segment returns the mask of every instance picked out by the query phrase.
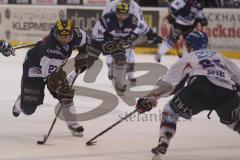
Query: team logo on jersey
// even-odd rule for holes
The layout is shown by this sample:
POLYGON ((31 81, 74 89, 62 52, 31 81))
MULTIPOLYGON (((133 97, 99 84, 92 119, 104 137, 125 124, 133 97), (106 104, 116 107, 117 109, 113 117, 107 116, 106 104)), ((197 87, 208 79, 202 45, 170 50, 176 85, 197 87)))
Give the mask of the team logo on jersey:
POLYGON ((58 50, 51 49, 47 49, 47 53, 58 54, 58 55, 62 55, 62 53, 58 50))
POLYGON ((30 67, 28 71, 28 76, 31 77, 41 77, 42 75, 42 73, 41 68, 35 67, 30 67))

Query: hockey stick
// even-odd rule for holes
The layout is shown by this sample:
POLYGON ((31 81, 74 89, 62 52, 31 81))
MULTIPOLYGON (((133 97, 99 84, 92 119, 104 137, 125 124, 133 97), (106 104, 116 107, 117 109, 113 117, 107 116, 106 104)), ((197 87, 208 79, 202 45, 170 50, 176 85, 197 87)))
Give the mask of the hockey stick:
MULTIPOLYGON (((37 141, 37 144, 42 145, 46 143, 49 137, 54 126, 59 115, 63 105, 61 105, 55 117, 49 130, 47 134, 44 135, 44 139, 41 141, 42 140, 37 141)), ((74 78, 71 83, 70 87, 72 88, 74 83, 77 78, 79 74, 80 73, 74 73, 76 74, 74 78)))
POLYGON ((28 47, 32 47, 36 45, 36 43, 32 43, 34 44, 23 45, 14 47, 15 51, 17 49, 27 48, 28 47))
POLYGON ((92 138, 88 141, 86 143, 87 146, 96 145, 94 144, 98 141, 93 141, 96 139, 100 136, 102 135, 113 128, 114 127, 116 126, 128 118, 132 115, 138 111, 136 110, 133 111, 118 121, 103 131, 95 136, 95 137, 92 138))

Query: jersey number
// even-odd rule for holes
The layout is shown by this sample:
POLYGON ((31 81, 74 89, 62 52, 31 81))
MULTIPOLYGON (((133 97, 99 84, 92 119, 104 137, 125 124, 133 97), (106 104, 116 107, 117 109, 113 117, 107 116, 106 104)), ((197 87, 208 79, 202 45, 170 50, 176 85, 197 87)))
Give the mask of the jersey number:
POLYGON ((49 66, 48 73, 52 73, 56 71, 57 67, 58 66, 50 65, 49 66))
POLYGON ((200 61, 199 64, 203 67, 201 68, 206 69, 210 67, 214 67, 215 65, 221 68, 221 69, 225 69, 224 65, 222 65, 220 60, 218 59, 212 60, 206 59, 204 59, 200 61))

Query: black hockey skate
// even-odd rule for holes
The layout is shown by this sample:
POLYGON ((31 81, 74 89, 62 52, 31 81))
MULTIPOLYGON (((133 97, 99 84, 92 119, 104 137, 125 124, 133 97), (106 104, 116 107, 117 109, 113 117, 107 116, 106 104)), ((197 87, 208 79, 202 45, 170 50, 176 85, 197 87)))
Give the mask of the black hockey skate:
POLYGON ((73 136, 82 137, 83 135, 84 128, 81 126, 77 124, 71 124, 73 125, 69 125, 68 128, 71 132, 73 136))

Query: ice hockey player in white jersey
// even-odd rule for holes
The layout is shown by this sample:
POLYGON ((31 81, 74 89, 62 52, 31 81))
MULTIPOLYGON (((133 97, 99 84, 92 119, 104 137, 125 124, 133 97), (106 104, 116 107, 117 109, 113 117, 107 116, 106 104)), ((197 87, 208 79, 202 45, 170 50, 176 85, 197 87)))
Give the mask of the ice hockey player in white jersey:
POLYGON ((0 40, 0 51, 3 55, 7 57, 11 55, 15 56, 15 51, 11 44, 12 43, 7 42, 9 41, 4 40, 0 40))
POLYGON ((59 18, 48 35, 42 40, 38 42, 34 48, 28 50, 25 60, 23 64, 23 72, 21 84, 21 95, 17 99, 13 108, 13 116, 18 117, 21 112, 27 115, 32 115, 35 111, 39 105, 43 104, 44 96, 44 91, 46 84, 48 89, 54 98, 58 99, 61 104, 65 106, 62 110, 64 117, 69 128, 73 135, 78 136, 82 136, 83 129, 84 128, 77 123, 76 117, 71 117, 67 115, 69 117, 65 117, 68 109, 73 113, 75 108, 73 104, 74 90, 70 87, 70 83, 66 77, 66 72, 61 68, 66 64, 72 53, 73 49, 78 49, 78 53, 75 59, 75 72, 81 73, 87 69, 88 51, 87 52, 88 44, 87 36, 85 32, 78 28, 74 27, 70 19, 66 18, 59 18))
POLYGON ((186 119, 191 119, 191 117, 205 110, 211 111, 215 110, 220 119, 220 122, 224 124, 233 130, 240 134, 240 114, 239 99, 237 91, 239 91, 240 81, 240 70, 233 62, 226 58, 220 53, 206 49, 208 43, 208 39, 205 33, 194 31, 187 35, 185 41, 188 53, 176 62, 167 72, 162 82, 167 82, 170 86, 168 90, 164 85, 160 84, 159 89, 155 89, 148 95, 139 99, 136 106, 139 113, 143 113, 152 109, 156 104, 158 98, 173 95, 175 96, 164 106, 162 113, 162 118, 160 128, 159 144, 151 150, 154 155, 153 160, 160 160, 166 152, 170 142, 176 131, 176 125, 179 117, 182 117, 186 119), (162 91, 164 87, 166 91, 162 91), (183 85, 187 82, 187 85, 183 85))
MULTIPOLYGON (((143 33, 144 31, 142 27, 142 21, 138 21, 137 17, 129 13, 129 5, 123 2, 119 2, 116 12, 111 12, 106 14, 101 18, 97 22, 93 30, 93 36, 90 44, 89 51, 89 67, 91 67, 96 59, 99 57, 100 53, 102 53, 105 55, 112 55, 114 63, 113 64, 114 76, 113 80, 115 84, 115 88, 118 94, 121 95, 125 92, 125 87, 126 87, 125 83, 127 64, 126 55, 125 53, 127 48, 131 47, 132 43, 137 39, 139 35, 143 33)), ((155 43, 160 43, 162 39, 158 34, 154 33, 150 28, 146 34, 147 39, 152 41, 155 43)))
MULTIPOLYGON (((111 12, 116 11, 118 3, 121 2, 123 2, 129 4, 129 13, 132 14, 137 17, 138 21, 142 21, 142 26, 144 31, 143 34, 145 34, 148 32, 149 28, 149 26, 145 23, 142 10, 138 4, 133 0, 114 0, 106 6, 103 11, 103 14, 101 15, 104 15, 111 12)), ((127 76, 128 80, 134 84, 137 80, 134 76, 135 57, 135 52, 134 48, 130 48, 126 50, 127 66, 128 64, 127 72, 127 76)), ((112 70, 112 66, 113 60, 111 55, 106 55, 106 60, 108 68, 108 76, 110 80, 113 78, 112 70)))
MULTIPOLYGON (((194 30, 194 29, 199 22, 202 26, 207 26, 208 22, 203 13, 203 5, 204 5, 202 0, 173 0, 169 5, 169 13, 168 20, 171 27, 170 29, 170 33, 168 37, 162 44, 159 48, 158 55, 157 53, 155 57, 157 62, 161 62, 161 56, 168 52, 177 42, 182 34, 183 38, 185 38, 187 34, 194 30)), ((183 50, 183 54, 186 53, 186 49, 184 45, 183 50)))

